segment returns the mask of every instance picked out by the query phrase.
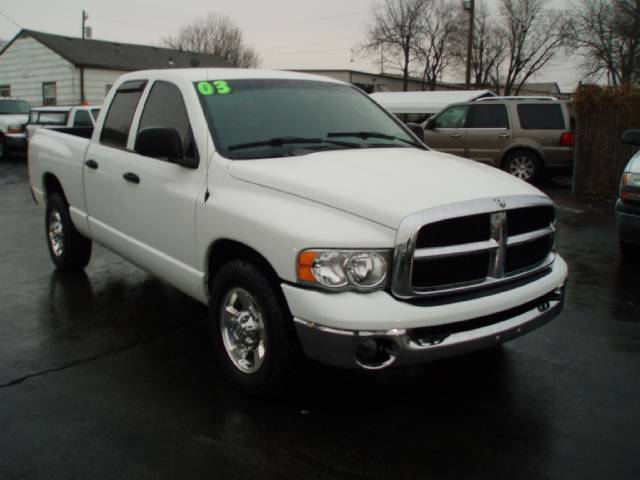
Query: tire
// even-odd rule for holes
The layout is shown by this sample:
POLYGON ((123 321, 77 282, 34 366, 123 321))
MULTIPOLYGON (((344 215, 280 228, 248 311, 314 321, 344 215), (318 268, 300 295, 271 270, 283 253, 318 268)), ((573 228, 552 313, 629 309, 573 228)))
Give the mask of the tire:
POLYGON ((68 204, 60 194, 54 193, 48 198, 46 209, 45 230, 49 252, 52 260, 58 270, 66 272, 78 271, 86 267, 90 259, 92 247, 92 242, 77 231, 70 218, 68 204))
POLYGON ((286 387, 294 381, 304 360, 291 317, 283 295, 275 282, 270 282, 268 276, 254 264, 244 260, 233 260, 223 266, 213 280, 209 305, 211 333, 215 357, 224 374, 234 386, 248 393, 265 397, 277 396, 285 391, 286 387))
POLYGON ((516 150, 509 153, 503 163, 503 169, 515 177, 530 183, 536 183, 542 180, 544 175, 544 167, 538 155, 528 150, 516 150))

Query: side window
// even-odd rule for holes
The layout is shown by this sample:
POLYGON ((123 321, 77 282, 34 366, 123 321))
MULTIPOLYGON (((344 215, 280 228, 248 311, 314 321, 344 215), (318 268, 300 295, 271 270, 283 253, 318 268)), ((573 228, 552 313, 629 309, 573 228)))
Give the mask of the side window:
POLYGON ((553 103, 541 104, 521 104, 517 106, 518 113, 521 127, 525 129, 554 130, 562 130, 566 129, 564 118, 561 105, 557 103, 553 103))
POLYGON ((465 105, 460 105, 449 108, 437 116, 435 120, 435 128, 464 128, 467 112, 469 107, 465 105))
POLYGON ((97 120, 100 110, 99 108, 92 108, 91 110, 91 114, 94 120, 94 121, 98 121, 97 120))
POLYGON ((508 116, 506 108, 504 105, 474 105, 471 110, 468 128, 482 128, 505 129, 509 128, 508 116))
POLYGON ((147 82, 131 81, 121 85, 113 99, 108 111, 100 137, 100 142, 105 145, 112 146, 118 148, 126 148, 127 141, 132 120, 137 106, 145 86, 147 82))
POLYGON ((89 127, 93 125, 90 114, 87 110, 79 110, 75 113, 73 126, 78 127, 89 127))
POLYGON ((148 127, 172 127, 176 129, 180 135, 182 141, 184 156, 188 158, 197 159, 197 151, 188 118, 187 112, 181 92, 175 85, 162 81, 157 81, 153 85, 144 107, 139 126, 139 130, 148 127))
POLYGON ((57 95, 56 82, 46 82, 42 84, 43 104, 44 106, 51 105, 56 105, 57 101, 57 95))

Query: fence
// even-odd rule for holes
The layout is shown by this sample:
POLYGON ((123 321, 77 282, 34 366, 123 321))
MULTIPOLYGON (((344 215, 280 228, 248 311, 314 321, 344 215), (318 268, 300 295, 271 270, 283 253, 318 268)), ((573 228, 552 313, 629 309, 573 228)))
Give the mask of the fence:
POLYGON ((573 98, 573 106, 577 117, 576 128, 576 159, 574 170, 573 188, 575 193, 585 194, 611 198, 617 195, 620 178, 625 165, 637 148, 621 144, 622 133, 627 129, 640 127, 640 89, 636 87, 611 88, 589 85, 579 87, 573 98))

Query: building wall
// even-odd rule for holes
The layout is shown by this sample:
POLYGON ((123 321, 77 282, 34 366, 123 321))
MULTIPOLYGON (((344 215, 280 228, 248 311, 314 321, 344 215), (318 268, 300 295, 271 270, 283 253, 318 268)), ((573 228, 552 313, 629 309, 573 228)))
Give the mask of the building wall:
POLYGON ((113 85, 119 77, 127 72, 114 70, 94 69, 85 68, 84 78, 85 88, 85 99, 92 105, 101 105, 105 99, 107 91, 106 88, 107 85, 113 85))
POLYGON ((0 85, 11 85, 11 97, 27 100, 35 107, 43 104, 43 90, 42 86, 44 82, 56 82, 57 105, 75 104, 79 89, 79 75, 73 65, 62 57, 31 37, 16 39, 0 56, 0 85))

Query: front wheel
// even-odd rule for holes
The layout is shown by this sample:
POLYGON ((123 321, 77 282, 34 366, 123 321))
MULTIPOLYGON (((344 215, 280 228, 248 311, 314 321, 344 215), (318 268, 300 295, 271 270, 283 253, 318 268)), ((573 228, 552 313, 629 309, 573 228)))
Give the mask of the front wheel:
POLYGON ((539 181, 542 177, 544 172, 544 168, 540 159, 535 153, 525 150, 518 150, 509 154, 506 158, 503 164, 504 170, 519 179, 532 183, 539 181))
POLYGON ((234 260, 223 266, 213 280, 209 305, 211 330, 215 356, 225 376, 236 386, 250 393, 265 396, 277 395, 294 379, 303 359, 291 316, 281 293, 260 268, 245 260, 234 260))
POLYGON ((80 234, 76 229, 71 220, 67 203, 59 194, 54 193, 48 198, 46 210, 46 229, 48 249, 53 262, 59 271, 76 271, 81 270, 89 263, 92 247, 92 241, 80 234))

